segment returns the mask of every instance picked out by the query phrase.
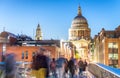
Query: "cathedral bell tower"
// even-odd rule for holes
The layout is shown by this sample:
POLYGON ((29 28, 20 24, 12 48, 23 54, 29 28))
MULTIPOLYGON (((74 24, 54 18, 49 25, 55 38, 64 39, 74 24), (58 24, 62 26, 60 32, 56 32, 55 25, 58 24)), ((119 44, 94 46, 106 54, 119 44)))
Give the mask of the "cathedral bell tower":
POLYGON ((41 29, 39 23, 36 30, 36 33, 35 40, 42 40, 42 34, 41 29))

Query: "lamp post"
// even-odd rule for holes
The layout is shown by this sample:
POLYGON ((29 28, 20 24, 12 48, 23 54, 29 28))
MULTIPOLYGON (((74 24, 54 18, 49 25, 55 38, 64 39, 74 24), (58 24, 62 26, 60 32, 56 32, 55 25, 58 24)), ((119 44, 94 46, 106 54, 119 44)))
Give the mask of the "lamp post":
POLYGON ((6 43, 4 42, 2 46, 2 61, 4 61, 6 52, 6 43))
POLYGON ((8 37, 3 37, 2 40, 1 40, 3 45, 2 46, 2 61, 4 61, 6 52, 6 47, 7 43, 9 43, 10 36, 6 36, 8 37))

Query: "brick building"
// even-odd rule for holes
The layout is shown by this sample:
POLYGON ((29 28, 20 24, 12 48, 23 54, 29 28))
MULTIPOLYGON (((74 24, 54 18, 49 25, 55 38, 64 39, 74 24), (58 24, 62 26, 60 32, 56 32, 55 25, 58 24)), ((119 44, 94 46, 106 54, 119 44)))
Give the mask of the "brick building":
POLYGON ((119 26, 114 30, 106 30, 103 28, 99 34, 94 37, 94 58, 96 62, 97 60, 97 62, 105 64, 111 66, 116 67, 120 67, 120 26, 119 26))
POLYGON ((46 51, 45 55, 46 53, 49 57, 54 58, 58 58, 60 50, 60 40, 33 40, 30 38, 24 35, 18 36, 15 35, 11 33, 4 31, 2 33, 1 31, 0 38, 0 56, 1 56, 0 60, 2 61, 3 58, 2 57, 3 55, 11 53, 14 53, 16 56, 17 61, 30 61, 28 62, 32 61, 32 58, 35 53, 41 48, 44 48, 46 51))

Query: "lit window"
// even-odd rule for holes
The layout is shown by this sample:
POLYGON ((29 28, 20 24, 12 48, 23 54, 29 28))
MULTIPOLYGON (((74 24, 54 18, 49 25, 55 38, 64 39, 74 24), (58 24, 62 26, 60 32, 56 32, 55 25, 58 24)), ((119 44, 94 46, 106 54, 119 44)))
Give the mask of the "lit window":
POLYGON ((108 48, 118 48, 118 43, 114 42, 110 42, 112 43, 108 43, 108 48))
POLYGON ((112 54, 114 53, 109 53, 109 59, 114 59, 118 60, 118 54, 116 53, 112 54))

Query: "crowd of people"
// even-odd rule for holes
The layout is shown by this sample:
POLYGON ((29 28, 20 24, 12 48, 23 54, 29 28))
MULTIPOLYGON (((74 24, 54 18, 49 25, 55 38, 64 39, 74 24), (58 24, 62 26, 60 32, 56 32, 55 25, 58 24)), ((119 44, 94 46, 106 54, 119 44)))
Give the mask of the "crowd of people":
MULTIPOLYGON (((60 57, 56 59, 54 58, 50 58, 44 54, 44 51, 41 51, 37 52, 33 58, 33 60, 31 66, 31 71, 27 73, 26 72, 27 76, 26 78, 52 78, 50 77, 55 78, 80 78, 80 77, 85 70, 86 70, 87 64, 88 64, 86 60, 81 58, 77 59, 73 57, 72 56, 69 60, 65 58, 64 59, 64 55, 60 55, 60 57)), ((9 54, 8 56, 7 54, 5 61, 4 70, 1 76, 1 78, 23 78, 22 76, 17 73, 17 69, 15 65, 14 54, 9 54)))
POLYGON ((37 78, 50 78, 50 76, 53 78, 80 78, 80 77, 84 71, 86 71, 87 64, 88 64, 86 60, 81 58, 77 59, 76 59, 72 57, 70 58, 72 59, 67 60, 69 59, 64 58, 64 55, 62 55, 57 59, 53 58, 51 59, 42 54, 37 54, 33 60, 32 67, 32 69, 31 76, 35 76, 37 78))

